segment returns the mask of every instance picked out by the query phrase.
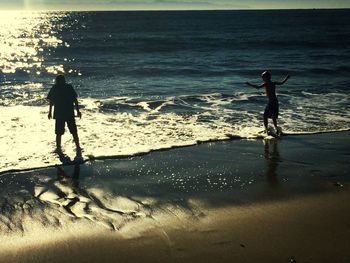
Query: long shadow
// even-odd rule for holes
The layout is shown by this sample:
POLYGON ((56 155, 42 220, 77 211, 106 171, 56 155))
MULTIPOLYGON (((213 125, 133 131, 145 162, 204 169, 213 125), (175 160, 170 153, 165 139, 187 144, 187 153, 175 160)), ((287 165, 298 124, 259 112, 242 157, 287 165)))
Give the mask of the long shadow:
POLYGON ((74 164, 74 169, 72 174, 70 175, 65 171, 64 167, 60 166, 56 166, 57 172, 57 180, 66 179, 70 180, 72 188, 79 188, 80 167, 80 165, 81 164, 78 163, 74 164))

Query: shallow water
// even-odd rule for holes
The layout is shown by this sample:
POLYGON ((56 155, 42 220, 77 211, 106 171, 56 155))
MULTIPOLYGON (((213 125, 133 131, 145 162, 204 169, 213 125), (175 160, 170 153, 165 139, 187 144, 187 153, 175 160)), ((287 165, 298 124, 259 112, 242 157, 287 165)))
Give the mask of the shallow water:
MULTIPOLYGON (((57 163, 57 157, 52 154, 54 147, 54 123, 46 118, 48 107, 45 98, 56 74, 64 73, 80 95, 83 117, 78 123, 84 156, 130 155, 153 150, 195 144, 200 141, 225 139, 227 134, 254 139, 262 129, 262 114, 266 101, 263 91, 250 88, 243 84, 247 81, 260 83, 260 73, 266 69, 271 70, 274 79, 278 80, 291 73, 291 79, 277 90, 280 103, 280 124, 284 132, 299 133, 345 130, 350 128, 349 78, 347 73, 350 67, 349 10, 296 10, 290 11, 145 12, 42 12, 2 13, 0 21, 1 51, 0 102, 1 118, 0 145, 0 171, 42 166, 57 163)), ((65 149, 70 156, 74 155, 70 136, 66 135, 64 139, 65 149)))

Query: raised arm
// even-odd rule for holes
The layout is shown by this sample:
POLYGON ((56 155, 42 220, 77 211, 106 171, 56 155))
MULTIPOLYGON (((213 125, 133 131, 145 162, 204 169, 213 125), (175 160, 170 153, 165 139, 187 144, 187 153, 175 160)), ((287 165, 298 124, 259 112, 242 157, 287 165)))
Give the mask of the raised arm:
POLYGON ((261 88, 265 85, 263 84, 259 85, 251 84, 250 82, 246 82, 245 84, 252 87, 257 88, 255 89, 261 88))
POLYGON ((80 111, 79 108, 79 104, 77 98, 74 100, 75 107, 77 112, 77 115, 80 119, 81 117, 82 116, 80 111))
POLYGON ((291 76, 287 75, 284 80, 279 82, 275 82, 276 85, 283 85, 290 77, 291 76))

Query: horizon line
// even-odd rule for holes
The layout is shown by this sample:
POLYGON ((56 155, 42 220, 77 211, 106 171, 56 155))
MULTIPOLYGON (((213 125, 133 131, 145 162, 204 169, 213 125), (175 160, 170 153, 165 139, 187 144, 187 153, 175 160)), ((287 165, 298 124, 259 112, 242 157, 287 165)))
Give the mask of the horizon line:
POLYGON ((168 12, 177 11, 185 11, 183 12, 190 11, 275 11, 292 10, 290 11, 297 10, 346 10, 350 9, 350 7, 322 7, 312 8, 306 7, 304 8, 235 8, 237 9, 231 8, 212 8, 204 9, 206 8, 200 9, 126 9, 86 9, 0 9, 0 12, 13 12, 17 11, 22 12, 76 12, 113 12, 117 11, 124 12, 128 12, 132 11, 143 12, 151 11, 156 12, 158 11, 163 12, 170 11, 168 12))

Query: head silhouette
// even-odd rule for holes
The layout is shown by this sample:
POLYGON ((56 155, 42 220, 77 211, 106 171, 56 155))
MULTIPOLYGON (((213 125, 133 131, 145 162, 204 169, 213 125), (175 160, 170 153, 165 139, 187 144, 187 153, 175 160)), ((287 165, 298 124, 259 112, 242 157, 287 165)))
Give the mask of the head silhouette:
POLYGON ((268 71, 264 71, 261 76, 264 81, 270 81, 271 79, 271 73, 268 71))
POLYGON ((66 83, 65 78, 63 75, 57 75, 55 81, 57 85, 64 85, 66 83))

